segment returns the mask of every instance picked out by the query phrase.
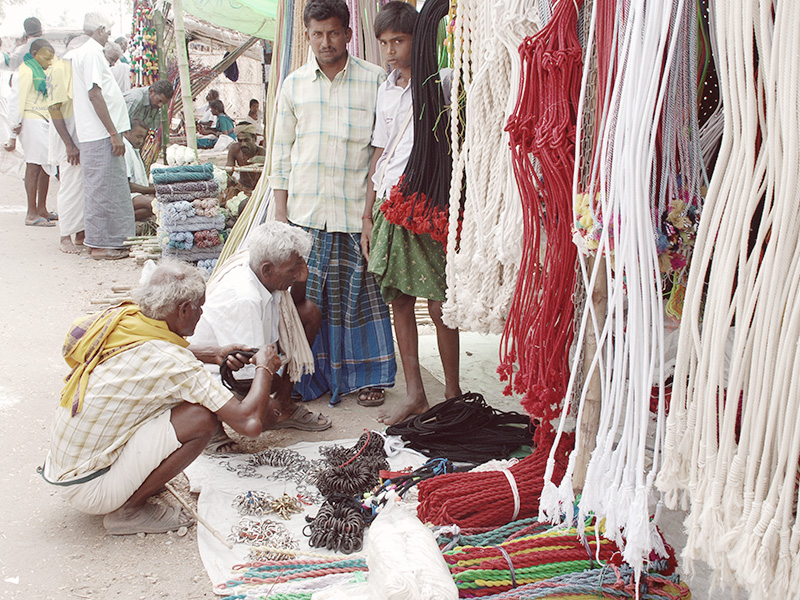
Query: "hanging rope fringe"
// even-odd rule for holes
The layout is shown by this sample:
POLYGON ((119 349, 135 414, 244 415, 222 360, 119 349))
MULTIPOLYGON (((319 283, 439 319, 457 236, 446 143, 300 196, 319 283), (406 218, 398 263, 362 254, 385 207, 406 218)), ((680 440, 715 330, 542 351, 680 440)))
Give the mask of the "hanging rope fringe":
POLYGON ((577 37, 577 5, 562 1, 556 8, 552 20, 535 36, 526 38, 519 50, 522 61, 520 88, 515 109, 508 123, 515 176, 522 196, 524 234, 522 259, 514 296, 501 342, 500 379, 510 381, 504 393, 524 393, 523 407, 541 425, 539 432, 552 431, 551 420, 557 416, 569 379, 568 353, 573 336, 574 290, 576 251, 570 227, 572 213, 570 184, 575 156, 575 125, 580 86, 581 49, 577 37))
POLYGON ((402 226, 417 234, 428 234, 442 244, 446 244, 448 227, 449 179, 452 167, 448 137, 450 114, 443 94, 435 50, 440 20, 449 12, 450 0, 428 0, 422 8, 416 23, 413 38, 411 87, 413 96, 414 124, 414 145, 404 173, 380 208, 389 222, 402 226))
MULTIPOLYGON (((616 0, 595 0, 592 9, 586 56, 597 56, 584 65, 578 136, 581 140, 585 111, 594 109, 594 139, 587 156, 578 153, 573 180, 577 242, 582 236, 578 198, 583 194, 595 229, 598 259, 590 269, 585 256, 579 258, 587 296, 593 297, 601 268, 607 280, 608 314, 596 315, 592 302, 587 302, 580 325, 577 347, 582 348, 588 335, 599 348, 586 373, 577 420, 581 423, 588 384, 598 371, 602 399, 595 449, 589 461, 579 508, 579 524, 590 512, 606 520, 607 534, 622 550, 624 560, 634 568, 637 580, 652 551, 662 557, 666 553, 654 523, 648 519, 654 480, 659 470, 665 411, 664 304, 657 244, 659 225, 665 206, 682 185, 696 193, 699 177, 697 141, 685 135, 686 126, 668 121, 679 105, 697 109, 692 94, 696 84, 690 67, 678 66, 688 54, 689 35, 683 29, 697 26, 695 2, 633 0, 622 9, 616 0), (658 397, 655 432, 650 431, 650 396, 655 385, 658 397), (592 86, 591 65, 596 64, 597 86, 592 86), (659 163, 660 153, 671 155, 659 163)), ((576 456, 573 452, 564 478, 552 477, 556 457, 550 459, 540 505, 540 517, 557 523, 571 513, 574 500, 572 481, 576 456)), ((569 398, 576 383, 574 369, 566 394, 569 398)), ((564 430, 568 407, 564 407, 558 435, 564 430)), ((594 440, 582 440, 579 428, 576 448, 594 440)))
POLYGON ((670 506, 690 506, 686 559, 707 559, 723 581, 734 581, 748 590, 752 599, 796 598, 800 587, 800 522, 798 518, 798 463, 800 459, 800 391, 798 387, 800 328, 800 207, 798 193, 800 74, 800 41, 795 33, 800 23, 799 3, 763 1, 740 3, 729 0, 713 3, 711 18, 717 53, 715 57, 724 114, 724 128, 716 167, 712 176, 687 287, 671 410, 668 420, 664 467, 657 481, 670 506))

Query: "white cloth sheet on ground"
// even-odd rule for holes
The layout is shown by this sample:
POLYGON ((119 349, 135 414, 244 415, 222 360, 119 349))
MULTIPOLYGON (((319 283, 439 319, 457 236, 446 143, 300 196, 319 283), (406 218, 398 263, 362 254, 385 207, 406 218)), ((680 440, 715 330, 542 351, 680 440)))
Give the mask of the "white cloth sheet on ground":
MULTIPOLYGON (((258 490, 266 492, 277 498, 286 493, 295 498, 298 486, 292 481, 266 479, 270 475, 282 469, 278 467, 260 466, 255 468, 257 477, 242 477, 237 474, 237 468, 247 466, 250 454, 234 454, 230 455, 201 455, 185 470, 192 492, 199 493, 198 504, 198 514, 224 536, 229 536, 232 528, 242 518, 231 504, 239 493, 258 490)), ((234 544, 233 550, 229 550, 203 526, 198 524, 197 538, 200 555, 212 584, 216 587, 229 579, 234 565, 246 562, 250 547, 243 544, 234 544)), ((275 513, 264 516, 286 526, 302 551, 342 556, 346 555, 329 551, 323 548, 310 548, 302 530, 306 525, 305 515, 316 516, 321 504, 305 506, 302 513, 293 514, 289 520, 285 520, 275 513)), ((357 439, 317 442, 303 442, 287 447, 311 460, 320 458, 319 449, 323 446, 339 445, 346 448, 354 447, 357 439)), ((391 470, 399 470, 409 467, 416 469, 428 460, 424 455, 404 447, 388 459, 391 470)), ((402 448, 402 439, 390 438, 393 448, 402 448)), ((367 550, 367 536, 365 535, 363 553, 367 550)))

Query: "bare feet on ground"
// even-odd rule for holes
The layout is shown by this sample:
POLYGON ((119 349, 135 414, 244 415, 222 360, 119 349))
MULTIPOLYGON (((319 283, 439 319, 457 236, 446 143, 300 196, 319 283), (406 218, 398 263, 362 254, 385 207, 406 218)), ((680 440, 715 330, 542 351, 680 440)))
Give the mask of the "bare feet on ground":
POLYGON ((427 411, 430 407, 425 396, 417 397, 411 396, 407 396, 399 402, 395 404, 389 409, 381 411, 377 418, 378 421, 387 425, 393 425, 403 421, 410 416, 421 414, 427 411))
MULTIPOLYGON (((401 422, 413 415, 424 414, 430 407, 425 395, 420 396, 407 396, 390 409, 382 411, 377 418, 378 421, 387 425, 393 425, 401 422)), ((456 387, 450 390, 445 389, 445 397, 449 399, 461 396, 462 394, 460 387, 456 387)))

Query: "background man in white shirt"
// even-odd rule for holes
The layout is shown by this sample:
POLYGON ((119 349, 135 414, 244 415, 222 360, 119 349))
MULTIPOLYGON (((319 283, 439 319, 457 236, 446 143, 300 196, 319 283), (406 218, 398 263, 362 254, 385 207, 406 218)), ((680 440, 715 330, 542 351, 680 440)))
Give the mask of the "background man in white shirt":
POLYGON ((87 13, 84 23, 84 32, 90 36, 85 43, 70 53, 73 71, 73 90, 75 117, 84 177, 85 199, 84 211, 85 245, 90 248, 92 258, 99 260, 111 260, 127 257, 124 241, 135 234, 135 223, 124 159, 125 148, 122 133, 130 128, 129 116, 122 92, 114 78, 102 50, 110 34, 110 21, 96 13, 87 13))

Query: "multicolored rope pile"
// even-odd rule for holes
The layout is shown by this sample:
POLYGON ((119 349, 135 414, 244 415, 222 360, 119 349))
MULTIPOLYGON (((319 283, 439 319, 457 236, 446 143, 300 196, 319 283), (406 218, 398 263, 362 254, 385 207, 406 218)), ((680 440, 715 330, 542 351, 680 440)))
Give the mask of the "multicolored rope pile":
POLYGON ((247 591, 257 588, 261 588, 268 593, 269 587, 292 580, 311 579, 324 577, 333 574, 363 572, 368 570, 365 558, 343 558, 332 557, 328 558, 296 559, 292 560, 245 563, 233 567, 233 572, 239 574, 216 588, 217 594, 231 593, 222 600, 237 600, 248 597, 247 591))
POLYGON ((498 369, 502 380, 510 381, 504 393, 524 393, 523 406, 539 425, 537 436, 552 430, 551 422, 557 415, 569 382, 569 351, 573 336, 575 274, 577 252, 572 240, 572 180, 575 155, 575 133, 581 78, 582 50, 577 37, 577 10, 581 2, 562 2, 557 5, 552 18, 535 36, 527 38, 520 48, 522 67, 517 105, 508 123, 514 170, 523 204, 524 246, 515 293, 501 341, 501 363, 498 369))
POLYGON ((462 597, 482 597, 510 590, 515 587, 569 573, 579 572, 594 567, 599 559, 603 564, 609 562, 619 550, 611 540, 600 537, 599 542, 594 539, 595 526, 588 526, 585 540, 581 539, 576 528, 546 531, 509 540, 494 546, 462 546, 443 554, 462 597))
POLYGON ((151 173, 155 185, 158 204, 158 238, 163 250, 162 254, 191 262, 218 259, 221 250, 223 239, 220 232, 225 229, 226 217, 220 211, 218 197, 219 185, 213 177, 213 166, 210 162, 200 165, 185 165, 169 167, 154 167, 151 173))

